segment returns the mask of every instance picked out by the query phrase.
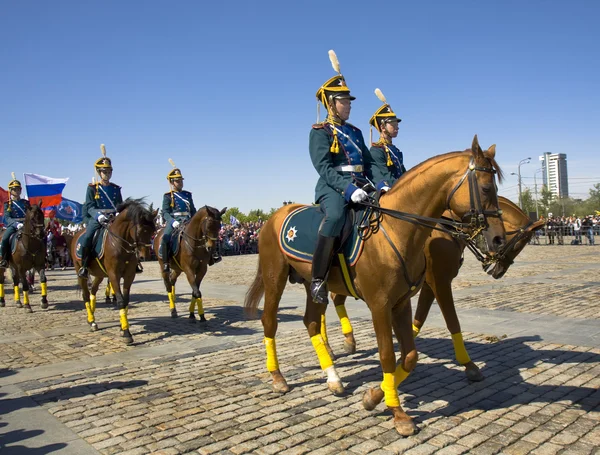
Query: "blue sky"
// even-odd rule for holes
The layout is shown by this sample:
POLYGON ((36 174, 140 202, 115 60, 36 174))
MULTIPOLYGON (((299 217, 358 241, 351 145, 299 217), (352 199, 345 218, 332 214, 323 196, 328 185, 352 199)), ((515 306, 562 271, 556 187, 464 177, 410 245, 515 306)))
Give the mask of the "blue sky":
MULTIPOLYGON (((6 187, 12 170, 22 177, 23 171, 70 179, 63 196, 81 201, 94 174, 93 163, 100 155, 99 145, 104 142, 114 167, 113 180, 122 186, 124 196, 147 197, 157 205, 167 189, 168 158, 172 158, 184 174, 186 188, 194 193, 195 205, 236 206, 243 209, 280 207, 282 200, 311 203, 317 176, 308 156, 308 134, 316 116, 315 92, 333 73, 326 51, 335 49, 348 84, 355 96, 350 122, 361 128, 368 141, 368 119, 381 104, 372 91, 379 86, 402 121, 397 141, 408 168, 436 154, 469 147, 475 133, 484 147, 497 143, 497 158, 507 174, 516 171, 519 160, 532 156, 532 163, 521 167, 524 185, 532 185, 538 156, 546 152, 567 153, 571 195, 584 198, 590 185, 600 181, 600 160, 597 151, 600 140, 600 65, 598 56, 600 1, 501 1, 346 2, 334 3, 312 2, 92 1, 88 0, 48 2, 24 0, 0 5, 0 185, 6 187)), ((516 177, 509 176, 500 193, 517 200, 516 177)))

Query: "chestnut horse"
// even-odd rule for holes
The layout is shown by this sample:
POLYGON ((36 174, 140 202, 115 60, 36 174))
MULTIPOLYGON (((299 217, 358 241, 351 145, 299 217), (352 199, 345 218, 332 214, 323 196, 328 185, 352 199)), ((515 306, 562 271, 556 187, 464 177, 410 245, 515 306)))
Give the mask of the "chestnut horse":
MULTIPOLYGON (((40 204, 34 204, 27 210, 22 230, 18 238, 15 252, 10 255, 9 262, 14 284, 14 297, 17 307, 23 307, 29 312, 33 311, 30 304, 29 295, 30 284, 26 277, 29 270, 36 269, 40 275, 42 302, 41 308, 48 309, 47 290, 47 281, 45 273, 46 253, 44 219, 44 215, 40 204), (21 282, 23 293, 23 305, 20 300, 19 288, 21 282)), ((0 268, 0 306, 4 306, 4 270, 0 268)))
MULTIPOLYGON (((133 338, 129 330, 128 309, 130 289, 136 274, 137 256, 137 250, 139 246, 149 243, 155 230, 154 220, 158 211, 152 211, 139 199, 128 198, 116 208, 119 214, 110 222, 105 242, 103 259, 96 258, 90 262, 89 271, 93 278, 91 291, 88 286, 88 280, 84 278, 78 278, 79 285, 82 290, 88 321, 92 331, 98 330, 98 326, 95 320, 96 293, 101 282, 107 277, 116 294, 117 304, 120 311, 121 336, 126 344, 133 344, 133 338), (123 286, 121 289, 121 279, 123 279, 123 286)), ((85 231, 76 233, 71 243, 70 252, 77 273, 81 267, 81 260, 76 255, 76 247, 78 239, 85 231)))
MULTIPOLYGON (((227 209, 219 210, 210 206, 205 206, 196 212, 192 218, 182 228, 181 244, 177 253, 170 260, 171 273, 162 271, 162 275, 169 301, 171 317, 177 318, 175 287, 176 282, 180 274, 184 273, 192 289, 192 296, 189 308, 189 322, 197 322, 194 312, 196 304, 201 323, 206 321, 204 314, 200 284, 207 271, 212 252, 215 247, 221 225, 222 216, 227 209)), ((159 252, 164 230, 160 230, 154 240, 154 251, 159 252)), ((162 270, 164 262, 157 254, 160 268, 162 270)), ((176 238, 180 231, 175 231, 172 238, 176 238)))
MULTIPOLYGON (((413 324, 413 331, 415 338, 423 326, 435 297, 438 303, 453 341, 457 361, 464 366, 467 378, 472 381, 482 381, 483 376, 475 363, 471 361, 463 342, 460 325, 454 303, 451 286, 452 280, 458 275, 462 262, 462 256, 467 245, 466 241, 458 239, 443 231, 434 231, 425 244, 425 254, 427 261, 425 280, 420 294, 413 324)), ((545 224, 543 220, 534 222, 516 205, 504 197, 498 197, 506 234, 507 243, 493 256, 485 257, 479 253, 476 257, 484 262, 484 268, 489 268, 493 263, 494 267, 487 272, 497 280, 503 276, 518 255, 528 243, 535 231, 545 224)), ((345 308, 346 296, 336 294, 333 298, 336 311, 340 319, 344 336, 344 350, 349 353, 356 353, 356 344, 352 327, 345 308)), ((322 335, 327 338, 323 324, 322 335)), ((332 349, 327 344, 328 350, 332 349)))
MULTIPOLYGON (((412 331, 412 314, 409 302, 422 281, 425 270, 424 244, 439 218, 447 208, 461 219, 469 217, 474 228, 476 222, 478 231, 483 230, 490 251, 495 252, 504 242, 504 228, 498 214, 497 190, 494 175, 498 169, 494 158, 495 150, 482 151, 475 136, 471 150, 449 153, 432 158, 408 171, 394 187, 380 199, 382 218, 378 229, 365 241, 361 258, 350 270, 357 293, 367 304, 371 311, 383 373, 382 387, 386 404, 393 414, 395 428, 401 435, 411 435, 417 430, 413 422, 400 405, 397 387, 416 366, 417 357, 412 331), (394 331, 402 347, 402 359, 397 367, 392 336, 394 331), (418 219, 412 223, 406 220, 410 217, 418 219)), ((263 226, 259 241, 259 262, 256 276, 246 295, 245 308, 248 314, 255 314, 261 297, 266 296, 262 318, 267 356, 267 369, 272 375, 274 392, 287 392, 289 388, 279 368, 275 342, 278 306, 288 278, 303 279, 307 293, 304 323, 327 379, 328 388, 336 395, 345 391, 321 335, 321 319, 326 307, 313 302, 310 293, 311 264, 299 261, 284 255, 279 247, 278 238, 282 223, 290 212, 301 206, 296 204, 282 207, 263 226)), ((337 294, 348 295, 340 269, 334 265, 328 277, 329 290, 337 294)), ((366 399, 374 393, 368 390, 366 399)))

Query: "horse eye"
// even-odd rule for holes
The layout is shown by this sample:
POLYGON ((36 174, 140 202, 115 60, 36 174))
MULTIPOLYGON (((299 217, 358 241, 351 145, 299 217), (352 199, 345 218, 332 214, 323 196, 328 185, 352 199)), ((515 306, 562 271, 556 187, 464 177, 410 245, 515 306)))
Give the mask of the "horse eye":
POLYGON ((491 186, 482 186, 482 191, 485 193, 490 193, 492 189, 491 186))

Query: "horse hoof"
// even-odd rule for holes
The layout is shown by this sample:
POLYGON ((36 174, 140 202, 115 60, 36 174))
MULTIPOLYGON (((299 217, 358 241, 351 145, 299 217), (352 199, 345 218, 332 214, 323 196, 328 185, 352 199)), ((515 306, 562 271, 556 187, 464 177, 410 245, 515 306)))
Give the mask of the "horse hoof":
POLYGON ((133 344, 133 338, 129 330, 129 329, 125 330, 121 330, 121 337, 122 337, 124 342, 126 345, 130 345, 133 344))
POLYGON ((95 322, 91 322, 93 323, 90 323, 90 331, 93 332, 98 331, 98 326, 95 322))
POLYGON ((16 303, 16 307, 19 308, 23 308, 23 306, 21 302, 20 301, 16 301, 18 302, 14 302, 16 303))
POLYGON ((27 311, 25 312, 32 313, 33 313, 33 311, 30 305, 28 304, 26 304, 22 307, 27 311))
POLYGON ((105 304, 107 304, 107 305, 112 303, 110 298, 105 298, 105 304))
POLYGON ((366 390, 363 396, 362 403, 365 410, 370 411, 374 410, 378 404, 383 400, 384 394, 381 388, 373 388, 366 390))
POLYGON ((44 297, 42 298, 41 307, 43 309, 47 309, 49 305, 46 297, 44 297))
POLYGON ((197 322, 194 314, 192 312, 189 317, 189 322, 191 323, 195 323, 197 322))
POLYGON ((394 426, 397 432, 402 436, 406 437, 416 434, 418 429, 412 420, 406 420, 394 419, 394 426))
POLYGON ((176 309, 172 309, 171 312, 171 318, 177 318, 178 316, 177 310, 176 309))
POLYGON ((334 396, 340 396, 344 394, 345 390, 343 385, 340 381, 337 381, 333 382, 327 382, 328 389, 332 392, 334 396))
POLYGON ((0 298, 0 307, 5 307, 5 300, 4 298, 0 298))
POLYGON ((349 343, 349 342, 345 340, 343 346, 344 351, 348 354, 352 354, 356 353, 356 344, 349 343))
POLYGON ((273 385, 273 392, 283 394, 287 393, 290 389, 286 381, 284 380, 282 381, 274 382, 273 385))
POLYGON ((201 316, 200 314, 200 322, 207 322, 206 318, 205 317, 203 313, 201 316))
POLYGON ((474 364, 473 363, 471 367, 470 365, 466 368, 465 372, 468 380, 474 382, 480 382, 484 380, 484 376, 481 372, 479 368, 474 364))

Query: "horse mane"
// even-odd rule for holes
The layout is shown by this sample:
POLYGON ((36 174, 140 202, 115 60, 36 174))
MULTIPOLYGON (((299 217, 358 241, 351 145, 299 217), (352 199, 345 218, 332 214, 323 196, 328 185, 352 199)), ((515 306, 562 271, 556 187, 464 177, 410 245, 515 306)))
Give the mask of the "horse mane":
POLYGON ((126 219, 132 221, 137 224, 149 225, 154 223, 154 218, 152 212, 143 198, 136 199, 134 198, 128 198, 117 206, 117 211, 126 215, 126 219))

